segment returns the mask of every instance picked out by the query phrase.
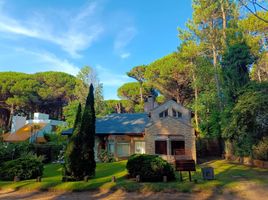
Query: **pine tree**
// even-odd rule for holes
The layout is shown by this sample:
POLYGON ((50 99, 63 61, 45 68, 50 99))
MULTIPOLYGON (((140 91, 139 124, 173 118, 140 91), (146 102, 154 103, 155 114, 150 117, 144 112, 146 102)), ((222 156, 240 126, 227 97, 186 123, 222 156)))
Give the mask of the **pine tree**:
POLYGON ((92 84, 91 83, 89 90, 89 94, 88 94, 82 118, 81 125, 82 145, 82 149, 81 153, 82 158, 81 167, 83 171, 83 176, 87 176, 91 177, 95 175, 95 170, 96 166, 94 150, 95 138, 95 121, 96 121, 94 105, 94 89, 92 84))
POLYGON ((73 132, 65 152, 65 163, 64 168, 66 177, 67 176, 71 176, 74 180, 79 180, 83 179, 83 173, 82 169, 80 165, 82 160, 81 153, 82 147, 81 142, 82 140, 80 132, 81 124, 81 114, 82 116, 81 108, 81 104, 79 103, 77 110, 77 112, 73 130, 73 132))

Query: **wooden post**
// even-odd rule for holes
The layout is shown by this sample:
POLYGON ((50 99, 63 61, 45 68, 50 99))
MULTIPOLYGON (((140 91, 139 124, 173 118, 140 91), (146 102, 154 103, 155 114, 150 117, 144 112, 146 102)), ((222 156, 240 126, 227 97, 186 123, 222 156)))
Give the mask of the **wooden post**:
POLYGON ((41 176, 39 176, 36 178, 36 182, 41 182, 41 176))
POLYGON ((140 175, 137 175, 136 178, 136 182, 140 182, 141 180, 140 175))
POLYGON ((112 180, 110 181, 115 182, 116 182, 116 177, 114 176, 112 176, 112 180))
POLYGON ((84 179, 85 182, 88 182, 89 176, 85 176, 84 179))
POLYGON ((191 172, 189 170, 189 179, 191 183, 191 172))
POLYGON ((182 183, 183 179, 182 174, 180 170, 180 180, 182 183))
POLYGON ((165 182, 166 184, 167 180, 167 176, 163 176, 163 182, 165 182))
POLYGON ((20 180, 21 179, 17 176, 14 176, 14 182, 19 182, 20 180))

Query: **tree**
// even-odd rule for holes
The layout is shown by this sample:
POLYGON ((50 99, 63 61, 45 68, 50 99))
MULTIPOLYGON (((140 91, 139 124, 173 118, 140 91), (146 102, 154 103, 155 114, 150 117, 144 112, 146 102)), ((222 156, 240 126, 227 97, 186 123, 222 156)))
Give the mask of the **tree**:
POLYGON ((254 60, 249 48, 245 42, 243 42, 228 47, 226 51, 223 55, 222 62, 223 74, 224 86, 227 97, 230 98, 231 102, 235 102, 238 96, 238 93, 241 88, 249 82, 249 69, 254 60))
POLYGON ((71 176, 74 180, 79 180, 83 179, 83 168, 80 166, 82 162, 82 155, 81 157, 82 146, 81 146, 83 139, 80 131, 81 127, 81 120, 82 114, 81 105, 79 102, 77 109, 76 117, 75 122, 73 128, 73 132, 66 149, 65 154, 64 172, 66 176, 71 176))
POLYGON ((256 63, 254 63, 251 73, 251 78, 259 82, 268 81, 268 52, 264 52, 260 57, 256 63))
POLYGON ((81 147, 82 145, 81 158, 82 156, 81 167, 83 172, 82 176, 88 176, 90 177, 95 175, 95 170, 96 166, 94 150, 95 140, 95 125, 96 119, 94 105, 94 88, 92 84, 91 84, 89 88, 89 92, 87 97, 85 106, 84 111, 82 117, 80 135, 81 133, 82 138, 81 147))
POLYGON ((236 104, 231 112, 231 118, 230 122, 226 127, 223 133, 223 135, 226 140, 230 140, 234 147, 235 154, 241 156, 248 156, 252 154, 253 145, 257 144, 261 139, 268 135, 268 112, 267 114, 268 106, 268 85, 266 82, 260 83, 255 83, 253 82, 241 91, 241 94, 238 99, 236 104))
POLYGON ((258 11, 260 10, 266 12, 268 11, 268 7, 265 7, 265 5, 262 5, 261 2, 260 2, 256 0, 239 0, 239 1, 242 5, 243 6, 255 17, 260 21, 261 21, 267 24, 268 23, 268 19, 262 16, 258 11))
POLYGON ((94 84, 93 85, 95 89, 94 91, 95 101, 95 107, 96 115, 99 117, 106 115, 103 109, 104 105, 103 91, 103 87, 102 83, 100 83, 98 79, 97 74, 91 67, 87 66, 86 66, 82 68, 81 68, 76 78, 75 90, 74 95, 75 96, 74 100, 70 101, 63 109, 65 118, 68 123, 68 127, 72 127, 73 124, 75 119, 76 109, 79 101, 84 107, 86 100, 90 84, 94 84))
POLYGON ((65 73, 59 72, 42 72, 34 74, 29 74, 13 72, 0 72, 0 117, 3 125, 6 129, 10 128, 10 124, 13 114, 22 114, 28 117, 32 117, 32 112, 44 112, 50 115, 51 118, 62 119, 62 109, 68 102, 73 100, 74 98, 75 77, 71 75, 65 73))
POLYGON ((158 91, 168 99, 175 99, 179 103, 183 105, 187 105, 192 99, 193 95, 192 96, 191 80, 188 75, 188 70, 180 61, 177 53, 172 53, 157 60, 150 64, 146 67, 145 76, 147 83, 158 91))
POLYGON ((127 73, 128 76, 133 78, 137 80, 139 82, 140 86, 139 91, 140 89, 140 103, 142 103, 144 99, 143 90, 143 84, 145 80, 144 73, 145 75, 146 66, 144 65, 140 65, 142 66, 139 66, 132 68, 130 72, 127 73))
MULTIPOLYGON (((139 98, 140 100, 140 83, 136 82, 129 82, 131 83, 126 83, 119 88, 117 92, 119 97, 122 99, 126 99, 131 101, 135 104, 139 104, 140 103, 139 98)), ((141 98, 147 97, 153 93, 153 88, 149 86, 146 84, 144 84, 142 88, 142 93, 143 97, 141 98)))

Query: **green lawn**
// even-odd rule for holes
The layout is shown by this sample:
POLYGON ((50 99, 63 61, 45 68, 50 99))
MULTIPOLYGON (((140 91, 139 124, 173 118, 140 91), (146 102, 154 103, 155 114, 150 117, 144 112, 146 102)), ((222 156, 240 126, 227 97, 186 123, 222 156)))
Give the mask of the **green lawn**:
POLYGON ((127 172, 125 169, 126 161, 122 161, 113 163, 101 163, 97 164, 96 175, 95 177, 87 182, 79 181, 81 182, 61 182, 61 166, 58 164, 50 164, 45 166, 44 175, 41 182, 35 182, 35 180, 22 181, 17 183, 0 181, 0 189, 12 189, 16 190, 20 189, 31 190, 49 190, 53 191, 57 190, 72 191, 78 191, 96 189, 113 189, 120 188, 129 191, 163 191, 161 190, 170 191, 178 191, 187 192, 205 190, 209 190, 215 188, 223 189, 233 187, 242 182, 240 181, 251 181, 257 184, 263 184, 268 186, 268 170, 256 168, 252 168, 241 165, 227 163, 225 160, 216 160, 201 165, 211 166, 215 168, 216 179, 212 181, 202 181, 200 166, 198 166, 197 171, 193 177, 193 179, 197 180, 197 183, 191 182, 188 181, 188 173, 184 173, 184 182, 177 181, 166 183, 137 183, 133 180, 126 179, 125 176, 127 172), (116 176, 117 182, 112 184, 111 180, 111 176, 116 176))

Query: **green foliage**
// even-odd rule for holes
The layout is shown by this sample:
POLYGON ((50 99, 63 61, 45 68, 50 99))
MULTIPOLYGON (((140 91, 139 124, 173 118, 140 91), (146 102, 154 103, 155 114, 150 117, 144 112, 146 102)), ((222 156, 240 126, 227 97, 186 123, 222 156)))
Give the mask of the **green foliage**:
POLYGON ((22 156, 23 155, 28 153, 32 151, 33 147, 33 145, 26 142, 24 143, 13 143, 5 144, 0 142, 0 165, 6 161, 8 161, 16 159, 22 156))
POLYGON ((63 108, 63 113, 65 117, 66 123, 67 121, 67 126, 70 128, 74 126, 74 123, 77 112, 78 104, 79 106, 79 101, 77 100, 73 101, 72 101, 68 103, 68 105, 63 108))
POLYGON ((43 162, 45 163, 49 163, 53 161, 57 161, 59 158, 60 153, 63 149, 64 148, 62 144, 48 143, 44 144, 34 144, 31 151, 32 152, 38 156, 42 156, 43 158, 43 162))
POLYGON ((138 82, 143 83, 145 80, 145 76, 144 76, 146 68, 146 66, 144 65, 140 65, 142 66, 137 66, 131 69, 131 71, 127 73, 128 76, 133 78, 137 80, 138 82))
POLYGON ((99 158, 101 162, 106 163, 115 162, 115 158, 114 158, 113 154, 109 153, 107 150, 103 150, 103 148, 98 154, 98 158, 99 158))
POLYGON ((9 113, 12 115, 18 113, 22 113, 29 117, 32 113, 37 111, 41 112, 45 112, 50 115, 51 118, 61 119, 62 113, 61 111, 63 106, 67 104, 70 100, 74 99, 74 94, 75 80, 76 78, 71 75, 61 72, 42 72, 33 74, 29 74, 13 72, 0 72, 0 105, 5 123, 6 127, 8 125, 8 121, 9 113))
MULTIPOLYGON (((140 101, 140 87, 141 87, 140 83, 136 82, 129 82, 131 83, 126 83, 119 88, 118 89, 118 96, 122 99, 126 99, 131 101, 136 104, 138 104, 140 101)), ((153 90, 154 89, 146 84, 143 84, 142 88, 142 92, 143 98, 147 97, 152 94, 153 90)))
POLYGON ((186 105, 192 98, 193 94, 192 96, 191 80, 188 75, 188 71, 180 60, 179 61, 180 57, 175 52, 157 60, 146 67, 145 76, 147 83, 157 90, 168 99, 176 99, 176 101, 184 105, 186 105))
POLYGON ((135 112, 135 106, 133 102, 128 100, 105 100, 103 109, 104 115, 107 115, 113 113, 131 113, 135 112))
POLYGON ((249 48, 245 42, 241 42, 243 43, 238 43, 228 47, 226 51, 223 55, 222 63, 223 71, 224 87, 227 95, 231 100, 233 102, 235 101, 238 95, 238 91, 245 85, 249 82, 249 68, 251 64, 252 64, 254 60, 249 48))
POLYGON ((95 101, 95 107, 96 115, 99 117, 104 116, 106 113, 104 107, 105 105, 103 97, 103 84, 99 82, 96 71, 92 68, 88 66, 84 66, 86 67, 81 68, 76 78, 76 83, 74 92, 76 99, 70 102, 65 106, 63 110, 65 118, 68 124, 68 127, 73 127, 75 119, 78 104, 81 103, 83 107, 84 106, 86 101, 90 84, 94 84, 93 85, 95 89, 94 91, 95 101))
POLYGON ((268 112, 267 114, 268 106, 268 83, 253 83, 246 87, 239 97, 237 102, 234 107, 231 114, 232 114, 230 122, 227 126, 224 131, 224 137, 232 142, 234 146, 234 150, 236 155, 243 156, 247 156, 252 155, 252 146, 258 143, 263 137, 267 136, 268 130, 268 112))
POLYGON ((8 161, 3 164, 0 168, 0 176, 1 180, 8 180, 10 181, 14 179, 14 175, 18 177, 22 180, 32 179, 42 175, 43 173, 43 165, 42 161, 43 159, 42 157, 31 154, 26 154, 21 157, 14 160, 8 161))
POLYGON ((82 138, 80 145, 82 146, 82 150, 80 156, 82 157, 82 161, 80 167, 83 172, 83 174, 79 174, 85 176, 89 176, 91 177, 95 175, 95 170, 96 166, 94 150, 95 140, 95 126, 96 120, 94 104, 94 89, 92 83, 89 88, 89 91, 84 110, 81 121, 81 130, 80 128, 81 140, 82 138))
POLYGON ((73 133, 67 146, 65 153, 64 173, 67 176, 71 176, 76 179, 78 180, 83 179, 83 168, 81 167, 82 161, 82 154, 81 156, 82 150, 82 141, 83 141, 81 133, 81 121, 82 115, 81 104, 79 104, 77 110, 73 133))
POLYGON ((175 179, 175 176, 174 171, 171 165, 160 157, 156 155, 137 154, 133 154, 128 160, 126 167, 130 176, 132 177, 136 177, 136 175, 140 175, 142 181, 161 181, 163 180, 163 176, 167 176, 167 179, 170 181, 175 179))
POLYGON ((268 137, 266 136, 255 145, 253 147, 253 156, 256 160, 257 159, 268 161, 268 137))
POLYGON ((268 81, 268 53, 267 51, 258 56, 260 57, 258 59, 254 64, 250 73, 251 79, 259 82, 268 81))

